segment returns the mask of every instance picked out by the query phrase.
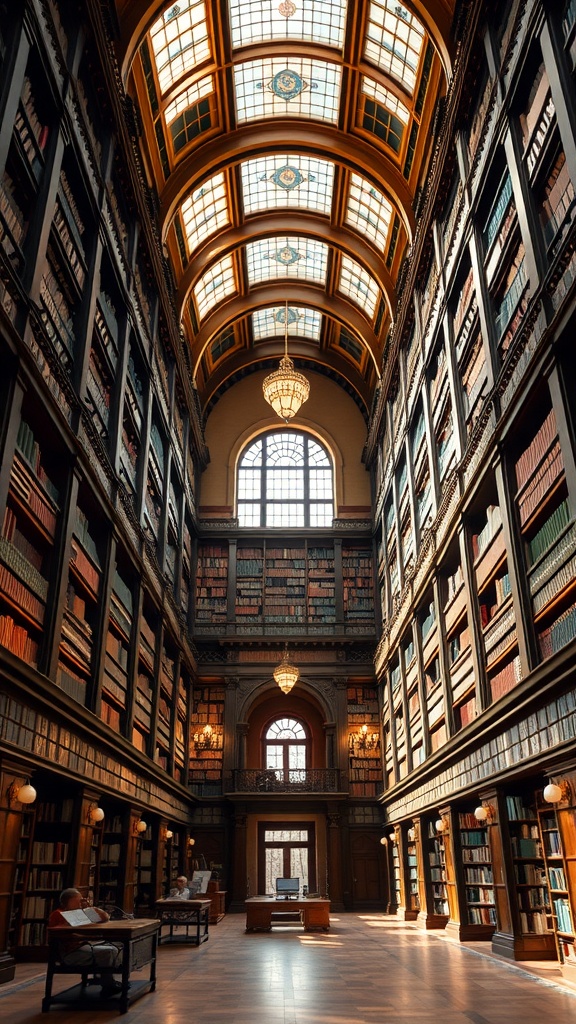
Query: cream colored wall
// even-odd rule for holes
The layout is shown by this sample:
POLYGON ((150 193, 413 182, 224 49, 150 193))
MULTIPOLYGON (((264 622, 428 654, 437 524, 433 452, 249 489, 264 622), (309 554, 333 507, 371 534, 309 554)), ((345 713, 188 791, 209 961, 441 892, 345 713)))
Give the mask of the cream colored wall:
MULTIPOLYGON (((368 516, 370 507, 370 488, 369 475, 361 460, 367 430, 358 407, 342 389, 324 376, 307 371, 310 387, 310 396, 290 425, 296 428, 308 429, 327 447, 333 457, 336 474, 337 514, 368 516)), ((272 411, 263 398, 261 385, 266 373, 255 373, 238 382, 225 393, 211 412, 206 425, 206 440, 210 455, 210 462, 201 479, 199 503, 202 515, 218 517, 218 511, 233 507, 235 471, 238 454, 249 440, 263 430, 274 428, 281 429, 284 424, 272 411)))

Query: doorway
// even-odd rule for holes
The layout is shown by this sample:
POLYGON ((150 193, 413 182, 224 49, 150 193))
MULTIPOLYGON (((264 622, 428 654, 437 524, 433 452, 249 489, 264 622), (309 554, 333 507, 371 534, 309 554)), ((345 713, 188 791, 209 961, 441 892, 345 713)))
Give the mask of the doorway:
POLYGON ((260 822, 258 828, 258 894, 274 894, 276 890, 276 878, 299 878, 300 888, 307 886, 309 891, 316 891, 317 884, 315 845, 316 847, 315 827, 313 822, 260 822))

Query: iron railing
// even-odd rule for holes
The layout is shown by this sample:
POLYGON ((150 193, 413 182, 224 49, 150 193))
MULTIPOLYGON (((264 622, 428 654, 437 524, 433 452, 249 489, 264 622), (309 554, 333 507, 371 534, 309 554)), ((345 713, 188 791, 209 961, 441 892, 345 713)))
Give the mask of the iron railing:
POLYGON ((332 793, 340 791, 340 771, 334 767, 324 769, 238 769, 233 771, 230 791, 238 793, 332 793))

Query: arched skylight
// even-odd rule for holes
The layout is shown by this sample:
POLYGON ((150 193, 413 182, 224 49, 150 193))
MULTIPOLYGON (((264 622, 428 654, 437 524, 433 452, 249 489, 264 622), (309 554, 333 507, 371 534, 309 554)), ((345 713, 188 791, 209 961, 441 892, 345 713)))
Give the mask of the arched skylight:
POLYGON ((381 251, 385 249, 392 211, 392 206, 388 199, 366 179, 353 172, 350 176, 346 222, 358 231, 366 236, 378 246, 381 251))
POLYGON ((194 0, 180 0, 180 2, 169 7, 154 24, 150 32, 150 36, 161 92, 166 93, 172 84, 211 55, 206 18, 205 2, 194 0))
POLYGON ((240 63, 234 67, 237 124, 241 124, 263 118, 281 117, 308 118, 336 124, 338 116, 341 75, 341 66, 329 62, 308 58, 281 56, 240 63))
POLYGON ((284 236, 257 240, 246 245, 246 260, 249 285, 252 286, 260 282, 280 278, 303 279, 325 285, 329 247, 324 243, 308 237, 284 236))
POLYGON ((424 39, 424 29, 422 25, 406 7, 394 0, 385 0, 379 3, 374 0, 370 5, 365 45, 365 57, 369 60, 401 82, 411 95, 414 91, 416 76, 424 39))
POLYGON ((207 75, 199 81, 190 86, 178 94, 173 101, 168 104, 164 112, 166 123, 169 126, 177 117, 202 99, 214 92, 214 83, 213 76, 207 75))
POLYGON ((217 304, 236 291, 236 285, 232 257, 228 254, 208 269, 202 276, 194 288, 194 297, 199 318, 201 319, 217 304))
POLYGON ((224 173, 219 173, 206 181, 185 200, 181 208, 181 215, 189 250, 191 254, 201 242, 221 228, 230 223, 227 194, 224 173))
POLYGON ((329 216, 331 210, 334 173, 334 163, 325 160, 301 155, 280 153, 260 157, 243 162, 240 167, 244 208, 246 216, 270 208, 284 207, 314 211, 329 216))
POLYGON ((380 295, 380 291, 377 284, 368 272, 363 269, 359 263, 346 255, 342 254, 340 278, 338 287, 339 291, 364 310, 369 318, 373 318, 380 295))
POLYGON ((342 48, 346 13, 346 0, 309 0, 305 3, 275 0, 229 0, 232 47, 236 48, 268 40, 301 40, 342 48))
MULTIPOLYGON (((316 341, 320 340, 322 316, 318 311, 309 308, 288 306, 288 314, 289 336, 300 336, 316 341)), ((271 337, 284 337, 285 306, 257 310, 252 315, 252 323, 253 337, 255 341, 271 337)))

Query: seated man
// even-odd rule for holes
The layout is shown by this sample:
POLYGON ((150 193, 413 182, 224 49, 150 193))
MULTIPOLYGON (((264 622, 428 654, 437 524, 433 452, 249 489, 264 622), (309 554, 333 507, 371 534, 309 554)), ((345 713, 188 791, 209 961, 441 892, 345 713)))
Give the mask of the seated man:
MULTIPOLYGON (((91 942, 83 936, 71 935, 70 940, 62 941, 60 955, 63 964, 89 968, 110 967, 121 967, 122 949, 115 944, 99 940, 91 942)), ((63 912, 84 909, 88 904, 76 888, 67 888, 61 893, 59 908, 52 912, 48 921, 48 927, 68 926, 73 928, 63 915, 63 912)), ((102 989, 102 998, 106 998, 120 991, 122 987, 119 979, 109 976, 105 978, 98 978, 102 989)), ((109 914, 99 908, 92 908, 102 922, 109 921, 109 914)))
POLYGON ((179 876, 176 880, 176 886, 170 890, 170 899, 188 900, 190 897, 190 891, 188 885, 188 881, 186 876, 179 876))

